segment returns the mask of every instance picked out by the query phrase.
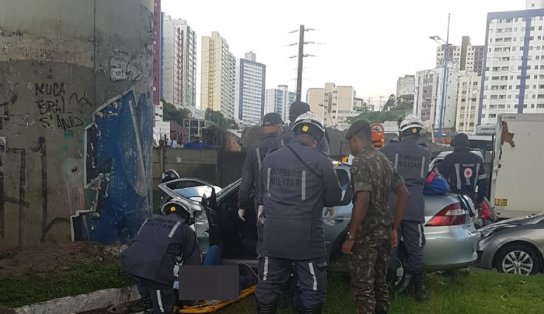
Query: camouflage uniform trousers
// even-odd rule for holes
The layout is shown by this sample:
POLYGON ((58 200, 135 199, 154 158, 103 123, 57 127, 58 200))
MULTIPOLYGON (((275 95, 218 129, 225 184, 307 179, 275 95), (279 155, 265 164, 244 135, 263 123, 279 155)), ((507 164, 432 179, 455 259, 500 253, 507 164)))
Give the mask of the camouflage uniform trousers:
POLYGON ((381 227, 380 230, 371 231, 369 234, 356 238, 352 250, 352 254, 350 258, 351 288, 352 287, 357 314, 374 314, 376 310, 386 312, 389 308, 390 303, 389 292, 389 286, 386 280, 387 270, 391 253, 391 227, 381 227))

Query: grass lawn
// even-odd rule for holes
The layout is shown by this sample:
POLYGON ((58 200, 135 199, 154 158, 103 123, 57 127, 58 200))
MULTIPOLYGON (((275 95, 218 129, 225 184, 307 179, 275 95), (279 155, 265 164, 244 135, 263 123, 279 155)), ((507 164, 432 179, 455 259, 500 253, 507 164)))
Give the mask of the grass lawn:
MULTIPOLYGON (((497 313, 504 314, 509 313, 532 314, 544 313, 544 276, 522 277, 481 270, 471 269, 470 273, 458 271, 446 274, 430 274, 427 279, 427 291, 429 299, 425 304, 417 304, 408 297, 403 295, 398 297, 393 301, 390 313, 426 313, 433 314, 450 313, 454 314, 471 313, 497 313)), ((329 279, 329 284, 324 313, 354 313, 354 309, 349 288, 349 281, 345 276, 338 274, 330 274, 329 279)), ((224 314, 235 313, 255 313, 255 306, 253 298, 249 297, 224 309, 220 313, 224 314)), ((279 313, 294 313, 288 310, 284 310, 279 313)))
POLYGON ((0 278, 0 305, 7 307, 15 307, 50 300, 56 298, 87 293, 101 289, 122 287, 131 284, 130 280, 121 273, 118 259, 114 257, 110 257, 103 260, 94 260, 62 269, 57 269, 45 272, 31 272, 25 273, 16 277, 4 277, 0 278))

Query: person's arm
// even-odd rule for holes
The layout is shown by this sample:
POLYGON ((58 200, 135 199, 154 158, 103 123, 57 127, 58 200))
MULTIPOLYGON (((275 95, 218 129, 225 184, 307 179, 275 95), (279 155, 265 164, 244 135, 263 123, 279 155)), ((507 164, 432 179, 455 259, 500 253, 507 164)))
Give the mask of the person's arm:
POLYGON ((355 201, 353 205, 352 212, 351 222, 348 229, 349 232, 352 237, 355 237, 358 231, 359 227, 364 220, 368 212, 368 208, 370 197, 370 193, 367 191, 358 191, 355 196, 355 201))
POLYGON ((182 243, 183 265, 202 265, 202 258, 200 246, 199 246, 195 232, 186 224, 183 224, 183 227, 179 229, 181 229, 180 234, 182 238, 181 243, 182 243))
POLYGON ((488 190, 488 178, 485 169, 483 161, 481 163, 481 167, 480 167, 477 179, 478 190, 477 201, 478 205, 482 202, 487 194, 488 190))
POLYGON ((341 202, 342 198, 342 190, 339 184, 337 176, 333 166, 331 162, 327 159, 323 166, 324 166, 323 176, 324 184, 324 193, 323 197, 324 203, 324 207, 333 207, 337 205, 341 202))
POLYGON ((403 219, 405 210, 408 204, 408 196, 409 194, 404 182, 403 178, 395 171, 394 172, 392 183, 392 189, 396 195, 396 200, 392 233, 392 247, 396 247, 398 243, 398 239, 397 234, 400 224, 403 219))
POLYGON ((436 168, 436 171, 441 175, 447 179, 449 179, 451 169, 453 166, 453 165, 450 158, 451 154, 447 156, 446 156, 442 162, 440 162, 436 168))
POLYGON ((368 164, 354 161, 354 168, 352 168, 353 184, 353 190, 355 198, 352 210, 352 216, 348 231, 353 238, 355 237, 361 224, 364 220, 367 214, 370 200, 370 195, 373 191, 373 187, 370 180, 372 176, 368 164))
POLYGON ((252 161, 257 157, 253 154, 254 148, 249 149, 243 165, 241 182, 238 193, 238 208, 246 210, 251 207, 249 195, 254 188, 255 184, 255 174, 253 168, 252 161))

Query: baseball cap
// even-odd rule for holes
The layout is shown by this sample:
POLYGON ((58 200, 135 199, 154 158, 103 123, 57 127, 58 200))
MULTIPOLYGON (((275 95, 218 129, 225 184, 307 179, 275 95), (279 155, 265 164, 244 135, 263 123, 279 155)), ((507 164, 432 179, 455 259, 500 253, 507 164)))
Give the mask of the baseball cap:
POLYGON ((279 124, 283 124, 283 121, 280 115, 280 114, 273 112, 265 115, 263 119, 262 126, 270 126, 279 124))
POLYGON ((352 137, 360 132, 362 132, 366 133, 370 135, 371 134, 371 130, 370 123, 369 121, 365 119, 361 119, 354 122, 349 128, 345 137, 346 140, 350 140, 351 138, 352 137))

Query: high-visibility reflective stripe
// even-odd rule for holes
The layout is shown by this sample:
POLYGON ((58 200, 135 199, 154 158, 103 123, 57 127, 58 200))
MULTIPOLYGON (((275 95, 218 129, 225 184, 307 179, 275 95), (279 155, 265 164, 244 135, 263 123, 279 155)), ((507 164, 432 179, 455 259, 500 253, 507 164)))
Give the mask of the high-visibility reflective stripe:
POLYGON ((271 172, 271 168, 268 168, 267 171, 267 191, 269 198, 270 196, 270 180, 271 172))
POLYGON ((465 175, 460 172, 460 164, 456 163, 455 165, 456 173, 457 188, 460 190, 462 187, 461 179, 461 175, 465 175))
POLYGON ((261 170, 262 164, 260 149, 261 148, 256 148, 256 152, 257 158, 259 172, 261 170))
POLYGON ((181 222, 177 222, 174 226, 169 234, 169 236, 167 237, 172 238, 175 232, 179 226, 180 226, 181 222))
POLYGON ((474 187, 475 189, 479 180, 479 175, 480 166, 479 162, 476 166, 476 172, 474 176, 474 187))
POLYGON ((422 157, 421 166, 421 178, 425 178, 425 165, 426 157, 424 156, 422 157))
POLYGON ((419 241, 419 247, 422 247, 423 243, 423 231, 422 224, 418 224, 419 241))
POLYGON ((164 310, 161 296, 160 290, 156 290, 156 292, 159 308, 162 314, 163 312, 164 314, 164 310))
POLYGON ((396 171, 398 167, 398 160, 399 156, 397 152, 395 155, 394 168, 396 171))
POLYGON ((302 176, 301 193, 302 199, 303 201, 306 200, 306 171, 302 171, 302 176))
POLYGON ((146 224, 149 219, 145 219, 144 223, 141 225, 137 233, 137 234, 141 234, 140 233, 144 226, 146 224))
POLYGON ((267 279, 268 273, 269 261, 268 257, 265 257, 264 267, 263 274, 263 281, 266 281, 267 279))
POLYGON ((311 274, 313 278, 313 290, 316 291, 317 291, 317 281, 313 265, 314 264, 310 262, 309 265, 309 269, 311 274))

